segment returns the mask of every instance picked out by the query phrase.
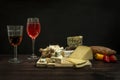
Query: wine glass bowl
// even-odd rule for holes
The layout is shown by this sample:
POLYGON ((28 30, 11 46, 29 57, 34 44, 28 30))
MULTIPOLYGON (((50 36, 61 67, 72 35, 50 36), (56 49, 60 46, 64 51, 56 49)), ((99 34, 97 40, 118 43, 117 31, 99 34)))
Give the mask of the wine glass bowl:
POLYGON ((33 51, 32 55, 27 59, 32 60, 38 59, 38 58, 34 52, 34 46, 35 48, 34 44, 35 46, 35 40, 38 36, 39 35, 41 30, 41 26, 39 20, 39 18, 28 18, 27 21, 27 28, 26 28, 28 36, 32 39, 32 51, 33 51))
POLYGON ((17 46, 20 45, 21 41, 22 41, 23 27, 22 25, 7 25, 8 38, 9 42, 14 48, 14 58, 9 60, 8 62, 13 63, 19 63, 22 61, 17 58, 17 46))
POLYGON ((40 26, 39 19, 37 18, 28 18, 27 21, 27 30, 28 36, 32 39, 37 39, 35 38, 39 35, 40 31, 40 26))

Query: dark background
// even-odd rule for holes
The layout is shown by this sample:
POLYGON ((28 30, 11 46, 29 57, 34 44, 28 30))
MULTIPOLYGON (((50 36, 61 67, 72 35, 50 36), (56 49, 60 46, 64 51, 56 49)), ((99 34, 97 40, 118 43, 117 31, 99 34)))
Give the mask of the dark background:
POLYGON ((8 0, 10 1, 2 0, 0 2, 0 54, 9 54, 13 52, 13 48, 11 46, 8 41, 6 25, 11 24, 19 25, 19 24, 24 26, 24 31, 22 43, 18 46, 18 50, 19 54, 32 54, 31 41, 26 32, 26 21, 28 17, 39 17, 42 29, 41 28, 41 32, 39 36, 36 40, 35 51, 37 54, 41 54, 38 51, 40 47, 44 48, 50 44, 58 44, 65 47, 67 46, 66 42, 66 38, 69 36, 83 35, 83 44, 88 46, 97 45, 105 46, 113 49, 117 51, 118 55, 120 51, 119 48, 120 45, 119 40, 120 42, 119 36, 120 28, 119 21, 120 23, 119 10, 119 4, 117 1, 97 0, 22 0, 15 0, 17 1, 8 0))

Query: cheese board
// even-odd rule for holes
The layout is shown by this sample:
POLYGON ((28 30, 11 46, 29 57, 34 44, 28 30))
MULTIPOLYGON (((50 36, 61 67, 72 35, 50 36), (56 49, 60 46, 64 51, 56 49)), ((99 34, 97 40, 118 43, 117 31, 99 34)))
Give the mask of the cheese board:
POLYGON ((91 48, 87 46, 82 46, 84 45, 79 46, 74 50, 65 50, 61 47, 58 46, 60 45, 50 45, 50 46, 44 49, 42 47, 40 50, 42 54, 42 55, 36 63, 36 66, 39 67, 73 67, 78 68, 86 66, 92 66, 91 62, 89 60, 93 59, 93 56, 91 48))
MULTIPOLYGON (((50 59, 49 57, 49 59, 54 61, 48 61, 48 58, 41 58, 36 62, 36 67, 66 67, 79 68, 86 66, 90 66, 91 68, 92 65, 90 61, 88 60, 79 60, 79 63, 75 64, 76 63, 72 62, 73 60, 71 59, 72 61, 71 60, 70 62, 70 58, 60 59, 57 58, 55 59, 56 58, 52 59, 54 58, 50 59)), ((78 62, 76 61, 78 60, 74 59, 75 62, 78 62)))

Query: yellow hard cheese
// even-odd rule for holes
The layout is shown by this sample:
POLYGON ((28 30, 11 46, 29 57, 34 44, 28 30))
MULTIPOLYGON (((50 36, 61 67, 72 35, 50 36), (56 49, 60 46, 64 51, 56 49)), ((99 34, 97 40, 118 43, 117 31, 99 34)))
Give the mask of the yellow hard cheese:
POLYGON ((92 65, 90 61, 88 60, 83 60, 70 58, 67 58, 67 61, 71 62, 74 66, 74 67, 78 68, 86 66, 90 66, 91 68, 92 65))
POLYGON ((81 60, 89 60, 93 59, 93 54, 91 48, 87 46, 78 46, 74 51, 69 57, 70 58, 81 60))
POLYGON ((81 65, 79 64, 83 64, 88 60, 83 60, 71 58, 67 58, 67 61, 71 62, 71 63, 76 65, 78 64, 81 65))

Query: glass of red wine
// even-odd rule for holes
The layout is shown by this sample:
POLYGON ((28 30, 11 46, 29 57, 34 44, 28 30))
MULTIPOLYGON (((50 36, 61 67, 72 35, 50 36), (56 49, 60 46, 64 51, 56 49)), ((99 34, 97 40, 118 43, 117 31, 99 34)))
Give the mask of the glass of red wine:
POLYGON ((7 62, 12 63, 20 63, 21 61, 21 60, 17 58, 17 46, 20 45, 21 41, 22 41, 23 27, 22 25, 7 25, 8 38, 9 42, 14 48, 14 58, 8 60, 10 61, 7 62))
POLYGON ((41 30, 41 26, 39 20, 39 18, 35 18, 37 17, 33 18, 28 18, 27 21, 27 28, 26 28, 28 36, 32 39, 32 52, 33 50, 32 55, 27 59, 30 60, 35 60, 39 58, 37 56, 34 52, 35 48, 35 40, 38 36, 39 35, 41 30))

